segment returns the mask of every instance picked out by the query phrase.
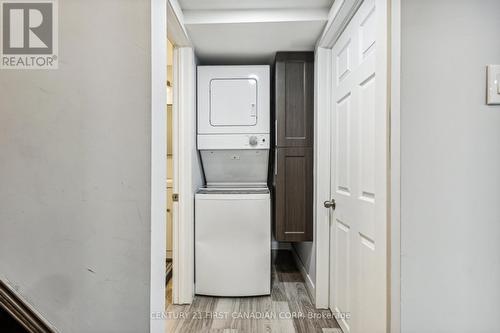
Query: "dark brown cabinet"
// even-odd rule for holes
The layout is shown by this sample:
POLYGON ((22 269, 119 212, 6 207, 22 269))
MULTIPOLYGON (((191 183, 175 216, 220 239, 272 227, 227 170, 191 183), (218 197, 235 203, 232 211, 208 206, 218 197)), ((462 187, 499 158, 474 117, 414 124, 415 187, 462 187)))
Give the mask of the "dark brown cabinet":
POLYGON ((313 147, 314 113, 314 52, 280 52, 276 54, 275 71, 275 102, 276 122, 275 127, 277 140, 276 145, 279 147, 313 147))
POLYGON ((275 174, 276 176, 275 199, 275 236, 278 241, 307 241, 313 239, 312 209, 313 185, 313 159, 312 148, 299 148, 276 148, 276 157, 277 161, 275 174))
POLYGON ((313 240, 313 154, 314 132, 314 52, 280 52, 276 55, 274 83, 274 116, 275 126, 273 192, 274 198, 274 237, 279 241, 297 242, 313 240))

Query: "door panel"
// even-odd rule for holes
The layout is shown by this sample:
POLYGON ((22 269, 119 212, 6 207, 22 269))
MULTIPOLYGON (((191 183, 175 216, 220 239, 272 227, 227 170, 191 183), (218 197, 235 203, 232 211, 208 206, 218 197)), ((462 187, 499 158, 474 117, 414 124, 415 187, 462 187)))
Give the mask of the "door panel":
MULTIPOLYGON (((347 313, 351 312, 350 302, 351 300, 351 292, 350 277, 351 265, 349 253, 350 251, 350 242, 351 238, 350 231, 350 227, 338 219, 334 223, 336 227, 334 229, 336 242, 335 243, 334 260, 335 270, 338 274, 334 282, 336 293, 336 302, 333 309, 334 313, 347 313)), ((344 319, 339 319, 342 321, 343 327, 349 328, 349 323, 344 319)))
POLYGON ((377 37, 384 32, 386 16, 378 6, 385 1, 379 0, 365 0, 332 49, 333 60, 331 118, 331 194, 336 203, 336 209, 331 211, 331 232, 330 299, 330 306, 333 312, 350 313, 350 318, 338 320, 345 333, 385 332, 386 318, 385 314, 386 302, 386 246, 385 242, 386 218, 383 212, 387 190, 385 182, 386 177, 385 160, 387 156, 387 128, 383 120, 387 121, 387 111, 383 92, 388 88, 380 79, 387 75, 382 62, 377 59, 380 53, 377 49, 377 37))
POLYGON ((313 176, 312 167, 313 161, 312 148, 277 148, 277 157, 275 207, 275 236, 277 241, 307 241, 312 240, 313 229, 313 225, 312 221, 313 215, 312 209, 313 205, 312 195, 313 191, 313 176))
POLYGON ((285 126, 285 137, 294 138, 305 138, 307 134, 307 129, 306 112, 307 108, 306 103, 305 89, 307 84, 306 79, 306 62, 289 61, 285 63, 285 90, 286 98, 285 105, 286 109, 285 126))
POLYGON ((277 123, 276 134, 277 140, 276 145, 279 147, 312 147, 313 143, 314 117, 314 52, 278 52, 276 56, 276 101, 275 99, 277 123))
POLYGON ((351 143, 350 136, 350 130, 351 95, 349 94, 339 100, 337 103, 336 109, 337 111, 335 115, 337 124, 335 134, 336 136, 337 148, 335 156, 335 165, 337 166, 336 181, 336 191, 340 194, 349 196, 351 191, 350 178, 350 147, 351 143))

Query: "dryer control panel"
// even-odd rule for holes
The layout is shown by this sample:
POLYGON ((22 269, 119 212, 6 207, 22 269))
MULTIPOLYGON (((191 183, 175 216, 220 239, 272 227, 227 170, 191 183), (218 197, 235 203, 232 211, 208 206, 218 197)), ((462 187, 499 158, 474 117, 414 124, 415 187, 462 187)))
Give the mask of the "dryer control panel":
POLYGON ((223 134, 221 135, 198 135, 197 140, 197 145, 199 150, 228 149, 269 149, 270 145, 269 142, 270 138, 269 134, 223 134))

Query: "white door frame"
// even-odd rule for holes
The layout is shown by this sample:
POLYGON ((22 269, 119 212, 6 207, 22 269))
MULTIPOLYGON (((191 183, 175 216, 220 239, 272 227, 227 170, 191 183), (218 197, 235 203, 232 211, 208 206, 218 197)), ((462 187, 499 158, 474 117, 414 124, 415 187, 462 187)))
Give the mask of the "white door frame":
POLYGON ((390 95, 389 99, 390 105, 390 181, 390 208, 389 235, 388 239, 390 243, 389 260, 389 292, 390 310, 389 308, 390 321, 390 333, 401 333, 401 151, 400 142, 401 138, 400 127, 400 84, 401 62, 401 0, 390 0, 390 95))
MULTIPOLYGON (((331 107, 332 65, 331 49, 364 0, 342 0, 334 2, 324 31, 316 46, 315 63, 315 113, 314 200, 314 216, 316 227, 316 308, 329 308, 329 295, 330 231, 328 210, 323 207, 323 201, 330 199, 330 114, 331 107)), ((390 145, 389 153, 388 200, 388 236, 387 241, 388 285, 388 331, 394 333, 400 332, 400 128, 399 91, 400 59, 400 0, 387 0, 389 24, 387 57, 389 57, 388 89, 390 145)))
POLYGON ((193 181, 192 171, 196 162, 193 156, 193 150, 196 145, 196 130, 195 126, 196 108, 196 66, 193 48, 186 46, 174 46, 174 86, 173 93, 174 137, 178 140, 174 146, 174 192, 178 194, 178 202, 174 202, 173 245, 173 269, 172 273, 173 283, 173 304, 188 304, 192 302, 194 295, 194 190, 197 186, 193 181))
POLYGON ((330 245, 329 234, 329 224, 324 222, 329 220, 329 211, 323 207, 323 203, 330 195, 330 140, 322 139, 328 137, 329 139, 330 125, 330 103, 331 79, 330 81, 332 67, 331 54, 331 48, 317 47, 315 54, 315 118, 314 131, 315 135, 314 144, 314 219, 316 227, 316 233, 315 237, 316 247, 316 267, 315 304, 317 308, 327 309, 329 306, 329 249, 330 245))
POLYGON ((162 315, 165 309, 165 275, 166 245, 166 227, 167 191, 166 187, 167 147, 167 94, 166 90, 167 82, 167 6, 165 0, 151 0, 150 4, 151 16, 151 214, 151 249, 150 256, 151 260, 150 283, 150 332, 159 333, 165 331, 165 321, 162 315))
POLYGON ((168 0, 167 9, 167 30, 168 38, 174 46, 173 73, 173 92, 174 168, 173 173, 174 193, 178 194, 179 200, 173 203, 173 234, 173 269, 172 273, 173 285, 172 296, 174 304, 188 304, 192 302, 194 295, 194 210, 193 187, 194 189, 192 172, 195 161, 192 157, 192 151, 196 144, 195 140, 196 94, 196 65, 194 51, 184 25, 184 19, 180 6, 176 0, 168 0))
MULTIPOLYGON (((150 4, 151 8, 151 233, 150 256, 151 260, 150 271, 150 333, 165 333, 165 293, 166 289, 165 282, 166 237, 167 183, 167 89, 167 36, 175 46, 173 66, 176 82, 174 86, 174 114, 181 115, 191 113, 195 106, 193 97, 195 92, 194 75, 194 52, 189 46, 190 42, 183 24, 182 12, 176 0, 151 0, 150 4)), ((188 228, 176 226, 174 217, 174 242, 173 261, 182 268, 174 270, 173 276, 177 281, 176 288, 173 292, 178 302, 191 302, 194 288, 194 253, 188 251, 192 244, 180 240, 192 239, 194 232, 188 228)), ((177 129, 178 143, 176 161, 179 170, 190 170, 183 168, 192 166, 181 159, 187 149, 191 149, 192 141, 184 142, 183 139, 192 133, 186 133, 185 118, 181 116, 177 120, 177 129)), ((191 183, 184 178, 190 178, 190 174, 177 172, 173 184, 177 184, 181 203, 183 189, 191 183)), ((189 200, 185 200, 187 204, 179 204, 177 211, 180 218, 189 220, 193 213, 189 200)))

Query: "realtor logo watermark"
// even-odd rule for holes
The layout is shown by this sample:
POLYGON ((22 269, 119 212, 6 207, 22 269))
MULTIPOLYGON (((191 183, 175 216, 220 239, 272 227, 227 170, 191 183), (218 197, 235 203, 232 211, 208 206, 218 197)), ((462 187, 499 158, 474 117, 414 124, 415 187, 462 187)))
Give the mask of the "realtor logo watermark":
POLYGON ((2 32, 1 35, 1 44, 0 55, 1 57, 0 68, 5 69, 57 69, 58 65, 58 49, 57 0, 33 0, 29 1, 0 0, 0 15, 2 32))

